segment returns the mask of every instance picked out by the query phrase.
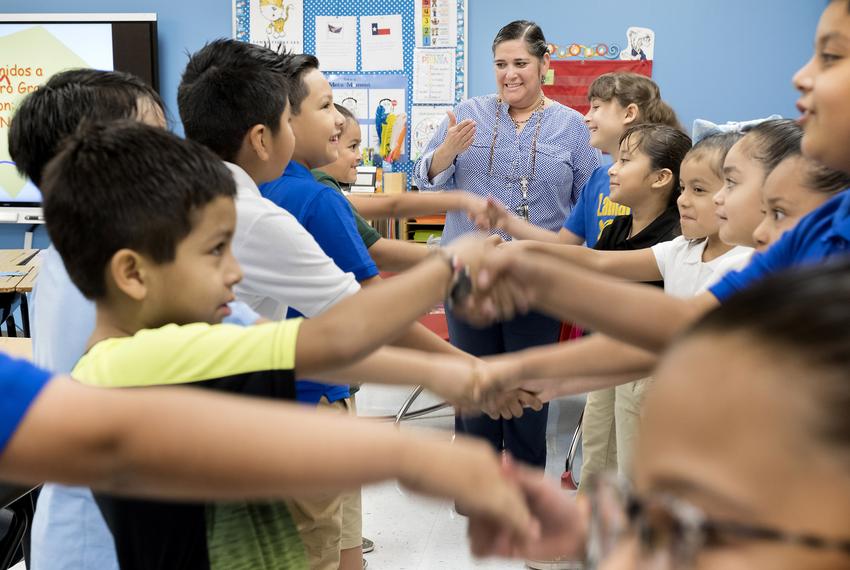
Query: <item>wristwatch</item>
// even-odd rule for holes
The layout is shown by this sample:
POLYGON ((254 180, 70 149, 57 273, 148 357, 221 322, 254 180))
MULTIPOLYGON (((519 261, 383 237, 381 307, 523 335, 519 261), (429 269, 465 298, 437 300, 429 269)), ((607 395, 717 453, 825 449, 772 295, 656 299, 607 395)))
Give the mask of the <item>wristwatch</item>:
POLYGON ((452 310, 457 305, 466 300, 473 290, 473 285, 469 267, 462 262, 457 255, 451 254, 445 250, 438 248, 435 252, 449 264, 452 275, 445 302, 446 309, 452 310))

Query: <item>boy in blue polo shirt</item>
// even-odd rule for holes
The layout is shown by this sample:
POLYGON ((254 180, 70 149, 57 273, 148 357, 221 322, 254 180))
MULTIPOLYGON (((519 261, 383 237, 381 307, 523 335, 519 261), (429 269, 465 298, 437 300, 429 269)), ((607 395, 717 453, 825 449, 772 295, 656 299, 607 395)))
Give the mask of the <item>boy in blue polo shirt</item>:
MULTIPOLYGON (((292 82, 290 100, 292 117, 291 124, 296 141, 293 156, 282 177, 272 182, 260 185, 262 195, 291 213, 315 239, 324 251, 343 271, 352 273, 362 286, 380 279, 378 269, 359 234, 351 207, 342 195, 313 177, 310 170, 333 162, 338 158, 338 145, 345 119, 334 108, 332 88, 319 69, 319 62, 313 55, 290 56, 289 72, 292 82)), ((354 495, 320 497, 314 500, 291 502, 290 508, 302 534, 313 569, 361 567, 360 500, 358 492, 354 495)), ((309 381, 297 381, 296 394, 299 402, 329 406, 343 412, 351 410, 349 386, 335 386, 309 381)), ((417 323, 398 344, 434 352, 463 354, 417 323)), ((290 307, 287 318, 302 316, 290 307)))

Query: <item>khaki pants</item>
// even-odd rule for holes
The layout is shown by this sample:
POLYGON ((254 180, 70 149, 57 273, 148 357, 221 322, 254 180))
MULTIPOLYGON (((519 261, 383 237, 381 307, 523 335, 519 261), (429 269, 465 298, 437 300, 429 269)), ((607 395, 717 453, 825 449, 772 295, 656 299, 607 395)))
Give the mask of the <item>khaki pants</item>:
POLYGON ((582 456, 583 460, 579 487, 583 489, 588 479, 603 473, 616 471, 622 476, 630 479, 633 460, 634 447, 640 421, 641 405, 647 386, 652 382, 650 377, 614 387, 589 393, 585 404, 582 435, 582 456))
MULTIPOLYGON (((361 494, 359 489, 352 492, 317 495, 307 499, 289 500, 287 504, 297 527, 309 559, 311 570, 338 570, 340 562, 340 551, 360 546, 362 542, 362 517, 361 494)), ((331 404, 323 396, 318 406, 337 410, 341 413, 356 415, 354 398, 337 401, 331 404)))

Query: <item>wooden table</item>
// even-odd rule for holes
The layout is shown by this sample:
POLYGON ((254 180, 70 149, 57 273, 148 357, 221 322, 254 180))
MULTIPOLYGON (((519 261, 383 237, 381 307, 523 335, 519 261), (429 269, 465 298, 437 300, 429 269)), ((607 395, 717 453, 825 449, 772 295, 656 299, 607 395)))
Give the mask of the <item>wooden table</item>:
POLYGON ((26 294, 32 291, 43 256, 42 250, 34 249, 17 249, 15 250, 0 250, 0 323, 5 322, 7 326, 7 332, 10 337, 17 336, 13 315, 14 310, 20 306, 24 336, 30 337, 30 327, 28 311, 28 303, 26 294))
POLYGON ((0 351, 7 354, 12 357, 30 360, 32 359, 32 342, 30 338, 0 337, 0 351))

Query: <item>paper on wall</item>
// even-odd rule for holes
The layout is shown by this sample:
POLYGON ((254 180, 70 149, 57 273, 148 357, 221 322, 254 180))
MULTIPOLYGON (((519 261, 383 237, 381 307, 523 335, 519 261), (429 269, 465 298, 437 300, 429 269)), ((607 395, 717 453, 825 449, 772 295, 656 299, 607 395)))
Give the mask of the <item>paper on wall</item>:
POLYGON ((333 92, 334 102, 339 104, 348 109, 357 118, 361 131, 361 148, 367 148, 370 146, 369 141, 369 107, 368 102, 369 92, 368 88, 340 88, 334 87, 333 92))
POLYGON ((419 159, 427 145, 433 137, 440 125, 447 117, 447 112, 452 110, 453 106, 421 106, 415 105, 412 107, 410 132, 411 150, 411 160, 415 161, 419 159))
POLYGON ((237 39, 265 46, 275 51, 280 52, 284 49, 289 52, 296 53, 303 53, 303 0, 235 0, 235 19, 234 26, 237 39), (244 23, 244 16, 247 12, 248 21, 244 23), (246 30, 248 37, 244 38, 246 30))
POLYGON ((415 17, 416 47, 455 47, 457 43, 457 0, 415 0, 415 17))
POLYGON ((360 16, 361 65, 362 71, 382 71, 403 70, 403 56, 402 15, 381 15, 377 16, 360 16))
POLYGON ((320 61, 323 70, 334 71, 357 71, 357 18, 353 16, 336 17, 330 16, 316 16, 315 21, 316 55, 320 61))
POLYGON ((414 69, 413 104, 452 104, 455 100, 455 85, 456 77, 454 48, 439 48, 435 49, 418 48, 414 49, 414 69))
MULTIPOLYGON (((387 89, 371 89, 369 93, 369 117, 374 120, 378 105, 383 107, 387 114, 393 114, 400 115, 405 113, 406 105, 406 89, 400 89, 391 88, 387 89)), ((369 144, 374 148, 381 146, 373 120, 369 136, 369 144)))

